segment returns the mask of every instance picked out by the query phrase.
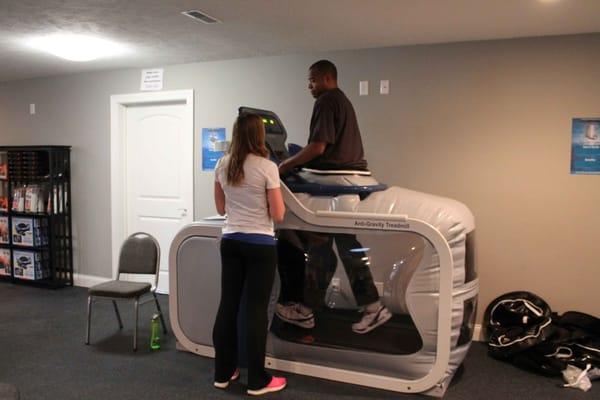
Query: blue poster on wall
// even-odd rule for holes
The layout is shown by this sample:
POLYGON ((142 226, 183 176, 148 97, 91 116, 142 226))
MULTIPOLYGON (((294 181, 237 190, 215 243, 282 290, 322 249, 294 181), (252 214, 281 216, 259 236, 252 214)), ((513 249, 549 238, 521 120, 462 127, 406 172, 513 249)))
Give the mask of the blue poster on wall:
POLYGON ((225 128, 202 128, 202 167, 203 171, 213 171, 217 162, 225 153, 222 149, 222 144, 226 138, 226 132, 225 128))
POLYGON ((571 165, 571 174, 600 174, 600 118, 574 118, 572 122, 572 142, 571 165))

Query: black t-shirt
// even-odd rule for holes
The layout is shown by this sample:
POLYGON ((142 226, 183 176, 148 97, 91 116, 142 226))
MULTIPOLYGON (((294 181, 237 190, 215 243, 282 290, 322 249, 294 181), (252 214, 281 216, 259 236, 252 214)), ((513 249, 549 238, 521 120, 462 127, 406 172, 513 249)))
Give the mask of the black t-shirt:
POLYGON ((366 170, 367 163, 364 157, 364 152, 360 133, 354 109, 350 101, 338 87, 325 92, 316 99, 313 109, 310 125, 310 134, 308 142, 323 142, 327 143, 324 153, 320 156, 307 163, 306 167, 317 169, 351 169, 366 170))

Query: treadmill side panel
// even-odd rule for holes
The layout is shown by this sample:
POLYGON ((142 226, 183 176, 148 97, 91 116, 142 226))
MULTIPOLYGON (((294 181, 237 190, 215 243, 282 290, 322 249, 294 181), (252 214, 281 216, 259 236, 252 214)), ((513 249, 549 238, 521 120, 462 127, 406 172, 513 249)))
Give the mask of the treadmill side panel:
POLYGON ((177 254, 177 283, 178 293, 177 304, 179 324, 185 336, 195 343, 203 345, 212 346, 212 331, 219 303, 220 295, 221 265, 219 247, 220 239, 213 237, 192 236, 182 241, 177 254))

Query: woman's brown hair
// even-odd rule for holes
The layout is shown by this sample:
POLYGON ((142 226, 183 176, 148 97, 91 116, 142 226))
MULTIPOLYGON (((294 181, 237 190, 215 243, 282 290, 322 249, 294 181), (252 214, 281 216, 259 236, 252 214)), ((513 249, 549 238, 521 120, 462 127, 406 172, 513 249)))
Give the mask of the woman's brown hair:
POLYGON ((248 154, 254 154, 259 156, 266 157, 268 153, 265 143, 265 128, 262 119, 257 115, 248 113, 239 115, 236 120, 233 127, 232 142, 228 152, 229 158, 227 168, 227 184, 234 186, 240 184, 244 177, 244 173, 243 166, 248 154))

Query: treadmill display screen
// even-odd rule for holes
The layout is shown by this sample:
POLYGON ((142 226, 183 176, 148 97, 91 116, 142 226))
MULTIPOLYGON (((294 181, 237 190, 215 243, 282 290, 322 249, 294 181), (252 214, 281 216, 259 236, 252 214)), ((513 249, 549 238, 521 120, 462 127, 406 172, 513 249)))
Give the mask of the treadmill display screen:
POLYGON ((265 129, 267 134, 281 134, 282 132, 281 126, 278 122, 277 120, 263 116, 261 116, 264 124, 265 125, 265 129))

